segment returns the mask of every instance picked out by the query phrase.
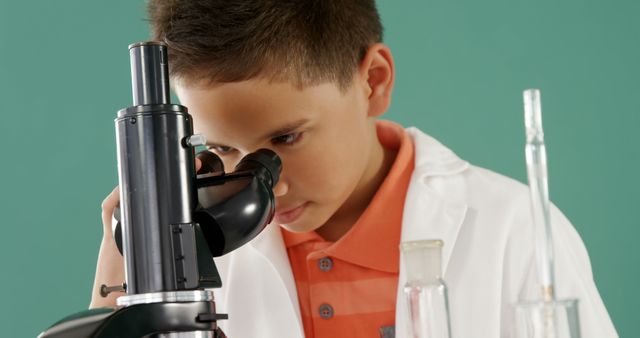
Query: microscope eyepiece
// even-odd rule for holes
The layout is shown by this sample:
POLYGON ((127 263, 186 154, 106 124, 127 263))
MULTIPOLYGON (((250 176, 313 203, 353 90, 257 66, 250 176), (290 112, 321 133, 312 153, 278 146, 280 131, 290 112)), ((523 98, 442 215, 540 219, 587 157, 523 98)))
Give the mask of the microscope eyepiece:
POLYGON ((255 152, 246 155, 238 164, 235 169, 237 171, 242 171, 246 170, 253 171, 260 171, 263 177, 262 178, 269 187, 272 188, 276 185, 279 180, 280 173, 282 168, 282 162, 278 155, 274 152, 268 149, 260 149, 255 152))
POLYGON ((133 105, 166 104, 170 104, 170 92, 169 77, 167 57, 167 47, 164 43, 158 42, 151 41, 139 43, 129 45, 132 79, 133 105))
POLYGON ((198 172, 198 174, 214 173, 219 172, 224 172, 224 165, 221 159, 217 155, 210 151, 201 151, 195 156, 202 162, 202 166, 198 172))
POLYGON ((202 152, 198 156, 207 167, 199 172, 200 176, 197 181, 199 204, 194 213, 194 220, 198 223, 213 257, 221 256, 243 245, 258 235, 272 219, 275 212, 274 196, 272 191, 273 187, 277 184, 282 166, 281 160, 275 152, 267 149, 260 149, 241 159, 233 172, 219 175, 205 175, 214 172, 219 172, 222 164, 219 158, 211 152, 202 152))

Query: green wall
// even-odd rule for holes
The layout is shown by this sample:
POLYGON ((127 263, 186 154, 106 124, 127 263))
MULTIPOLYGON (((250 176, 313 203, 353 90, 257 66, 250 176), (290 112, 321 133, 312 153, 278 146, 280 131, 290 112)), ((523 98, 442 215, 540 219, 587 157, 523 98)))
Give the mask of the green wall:
MULTIPOLYGON (((640 1, 607 1, 435 0, 431 1, 378 1, 386 29, 386 41, 394 52, 398 73, 393 105, 387 117, 407 125, 419 126, 454 149, 459 155, 475 163, 524 181, 522 90, 531 87, 541 88, 549 162, 551 198, 575 224, 590 252, 596 282, 621 337, 640 337, 633 309, 640 299, 633 291, 640 276, 639 253, 635 243, 640 231, 636 213, 640 166, 636 127, 640 124, 638 101, 640 90, 640 1)), ((0 286, 3 296, 0 302, 0 335, 8 337, 32 337, 60 317, 87 307, 101 232, 100 203, 117 182, 113 120, 117 110, 131 103, 127 44, 148 38, 143 1, 0 1, 0 142, 3 155, 0 167, 0 213, 2 217, 0 286)))

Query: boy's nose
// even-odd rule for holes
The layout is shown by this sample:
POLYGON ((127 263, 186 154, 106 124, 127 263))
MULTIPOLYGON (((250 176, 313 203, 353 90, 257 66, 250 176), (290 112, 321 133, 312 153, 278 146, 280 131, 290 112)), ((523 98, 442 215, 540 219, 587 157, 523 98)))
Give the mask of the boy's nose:
POLYGON ((279 197, 283 196, 287 193, 288 189, 288 184, 281 177, 277 184, 273 187, 273 192, 275 197, 279 197))

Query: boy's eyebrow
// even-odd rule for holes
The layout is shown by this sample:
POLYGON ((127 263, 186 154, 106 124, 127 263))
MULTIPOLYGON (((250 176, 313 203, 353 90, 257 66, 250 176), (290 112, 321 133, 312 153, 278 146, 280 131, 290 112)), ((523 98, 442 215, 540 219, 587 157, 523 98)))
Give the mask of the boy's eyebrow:
POLYGON ((269 139, 280 136, 288 134, 294 131, 294 130, 307 123, 309 120, 308 118, 304 118, 293 122, 285 124, 285 125, 269 133, 262 138, 265 139, 269 139))
MULTIPOLYGON (((288 123, 274 131, 270 132, 261 139, 269 139, 280 136, 285 135, 292 132, 305 124, 310 121, 308 118, 303 118, 290 123, 288 123)), ((222 146, 222 144, 208 141, 206 143, 207 146, 222 146)))

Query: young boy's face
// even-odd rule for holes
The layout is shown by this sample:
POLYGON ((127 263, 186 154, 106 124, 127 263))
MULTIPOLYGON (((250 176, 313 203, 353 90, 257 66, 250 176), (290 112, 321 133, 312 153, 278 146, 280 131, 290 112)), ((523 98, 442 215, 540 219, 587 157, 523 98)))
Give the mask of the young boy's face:
POLYGON ((182 104, 187 106, 194 119, 194 130, 206 137, 209 149, 218 154, 224 162, 226 171, 231 171, 242 157, 261 148, 268 148, 276 152, 282 159, 283 169, 279 183, 273 188, 276 199, 276 215, 274 221, 292 231, 303 232, 315 230, 334 217, 351 217, 350 213, 363 203, 357 199, 370 187, 370 179, 378 168, 370 165, 379 144, 376 137, 375 122, 369 113, 369 97, 371 93, 365 81, 359 81, 357 75, 348 90, 342 92, 335 83, 325 83, 300 89, 288 83, 278 83, 258 78, 240 82, 218 84, 214 86, 176 86, 176 92, 182 104))

